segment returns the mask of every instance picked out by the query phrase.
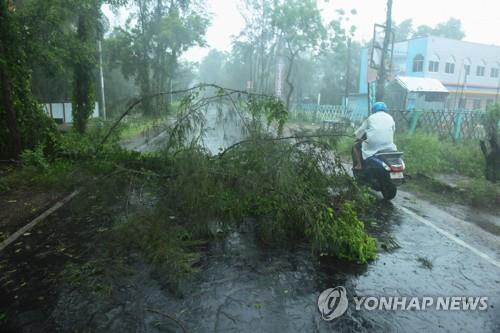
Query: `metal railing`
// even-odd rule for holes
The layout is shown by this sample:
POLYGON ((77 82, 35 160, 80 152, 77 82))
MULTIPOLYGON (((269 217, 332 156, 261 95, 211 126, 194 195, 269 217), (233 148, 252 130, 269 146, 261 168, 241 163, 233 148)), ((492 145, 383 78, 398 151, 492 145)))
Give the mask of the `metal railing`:
MULTIPOLYGON (((402 132, 415 133, 417 130, 435 134, 444 139, 451 139, 457 142, 464 140, 483 140, 486 136, 485 124, 487 117, 485 112, 475 111, 453 110, 391 110, 390 113, 393 117, 396 123, 397 132, 402 132)), ((292 120, 305 121, 319 123, 335 120, 352 122, 356 123, 360 122, 368 116, 366 110, 358 110, 340 105, 295 104, 290 111, 290 117, 292 120)))
POLYGON ((328 105, 306 104, 296 104, 291 109, 290 114, 290 118, 294 120, 307 121, 320 123, 324 121, 339 120, 347 120, 355 122, 362 121, 367 116, 365 110, 359 112, 343 105, 328 105))
POLYGON ((483 140, 486 136, 485 124, 486 118, 486 113, 477 111, 431 110, 416 110, 410 111, 400 110, 390 111, 396 123, 397 131, 401 131, 413 133, 418 130, 435 134, 444 139, 450 138, 457 142, 464 140, 483 140))

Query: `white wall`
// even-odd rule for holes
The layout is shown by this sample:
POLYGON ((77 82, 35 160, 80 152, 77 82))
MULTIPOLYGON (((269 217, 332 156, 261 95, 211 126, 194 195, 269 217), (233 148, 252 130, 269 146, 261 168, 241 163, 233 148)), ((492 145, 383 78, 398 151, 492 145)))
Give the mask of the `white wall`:
POLYGON ((499 68, 500 56, 500 47, 469 42, 453 40, 439 37, 428 37, 427 53, 425 57, 424 72, 426 77, 436 78, 444 84, 462 84, 464 80, 464 62, 467 57, 471 62, 471 70, 467 80, 468 84, 493 87, 497 87, 499 83, 499 78, 490 78, 490 72, 492 67, 499 68), (439 73, 428 72, 428 61, 433 55, 437 55, 440 59, 439 73), (448 59, 453 56, 456 60, 454 74, 449 74, 445 73, 445 66, 448 59), (484 60, 486 62, 485 77, 480 77, 476 76, 476 68, 484 60))
MULTIPOLYGON (((60 119, 64 123, 73 123, 72 112, 72 103, 49 103, 44 105, 44 109, 46 113, 54 119, 60 119)), ((96 101, 93 113, 90 118, 99 118, 99 107, 96 101)))

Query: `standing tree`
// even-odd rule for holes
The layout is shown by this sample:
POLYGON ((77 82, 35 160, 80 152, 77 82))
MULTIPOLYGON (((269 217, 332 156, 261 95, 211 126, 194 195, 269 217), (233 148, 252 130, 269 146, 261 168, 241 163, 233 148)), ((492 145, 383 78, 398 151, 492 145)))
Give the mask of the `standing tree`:
MULTIPOLYGON (((220 69, 215 78, 226 85, 239 89, 247 89, 246 82, 251 80, 253 92, 273 94, 278 62, 284 61, 286 69, 283 75, 286 81, 285 97, 290 105, 292 98, 313 102, 321 91, 322 101, 333 104, 341 102, 345 92, 356 89, 357 82, 348 78, 346 74, 348 66, 354 72, 357 67, 357 57, 348 58, 348 42, 357 28, 341 23, 348 22, 349 18, 343 9, 337 11, 338 17, 324 26, 321 21, 320 13, 314 2, 283 1, 265 0, 251 1, 247 0, 242 14, 246 23, 244 30, 234 39, 232 49, 225 59, 214 52, 210 53, 201 64, 199 75, 202 81, 212 81, 215 75, 209 75, 211 64, 220 69)), ((352 41, 351 46, 352 55, 360 50, 360 44, 352 41)), ((350 14, 357 14, 353 9, 350 14)))
POLYGON ((426 25, 422 25, 418 26, 416 30, 412 36, 414 38, 430 36, 435 36, 448 38, 452 39, 461 40, 466 36, 462 29, 462 24, 460 20, 455 18, 451 18, 446 22, 440 23, 434 28, 426 25))
POLYGON ((83 134, 86 129, 88 121, 93 112, 95 101, 94 86, 95 74, 97 67, 97 42, 100 38, 99 30, 102 15, 101 7, 104 2, 116 6, 126 3, 126 0, 73 0, 73 10, 77 13, 76 32, 76 37, 72 52, 73 82, 73 116, 74 126, 78 132, 83 134))
POLYGON ((86 129, 88 120, 94 109, 94 102, 95 100, 93 83, 96 66, 96 47, 98 38, 97 31, 98 20, 100 15, 100 8, 98 0, 83 0, 78 2, 77 10, 78 14, 77 21, 76 42, 73 49, 73 69, 74 73, 73 80, 73 109, 72 107, 74 126, 78 132, 83 134, 86 129))
POLYGON ((22 148, 21 143, 21 138, 18 127, 16 110, 14 106, 12 85, 14 84, 11 71, 21 70, 16 65, 17 56, 16 47, 18 43, 18 34, 19 28, 12 19, 7 0, 0 0, 0 71, 1 107, 0 114, 4 113, 7 132, 6 130, 1 137, 8 143, 7 147, 2 147, 4 151, 2 155, 9 155, 15 157, 19 156, 22 148))
POLYGON ((315 52, 325 39, 326 35, 326 30, 322 23, 321 14, 319 9, 315 0, 291 0, 289 1, 283 1, 276 5, 273 16, 273 22, 283 40, 283 46, 288 63, 285 80, 288 87, 286 97, 286 105, 289 109, 292 94, 293 94, 295 87, 292 80, 292 75, 296 62, 304 52, 315 52))
POLYGON ((0 98, 0 158, 18 158, 23 149, 30 149, 42 144, 47 149, 54 148, 54 140, 57 136, 53 121, 45 115, 41 106, 34 98, 31 91, 31 64, 34 59, 44 58, 47 54, 41 51, 46 43, 40 36, 38 26, 43 25, 45 18, 34 11, 32 6, 35 1, 27 1, 22 3, 23 6, 16 7, 13 1, 7 0, 0 0, 0 87, 1 91, 0 98))
POLYGON ((398 42, 403 41, 408 39, 412 36, 413 32, 413 20, 411 19, 407 19, 398 24, 394 23, 393 24, 394 28, 393 28, 395 36, 395 42, 398 42))
MULTIPOLYGON (((130 0, 134 5, 135 10, 129 19, 125 29, 116 29, 112 36, 113 41, 111 54, 114 64, 120 66, 123 74, 126 78, 134 77, 142 95, 147 96, 155 92, 165 91, 172 79, 178 66, 178 58, 191 47, 196 45, 203 46, 205 42, 204 37, 209 22, 203 8, 197 5, 195 1, 177 0, 130 0)), ((147 115, 153 115, 165 108, 165 101, 158 99, 155 105, 147 98, 142 104, 143 112, 147 115)))
POLYGON ((199 66, 199 73, 198 73, 200 81, 207 83, 213 83, 224 86, 225 84, 225 80, 224 76, 225 72, 224 66, 227 61, 227 55, 224 53, 215 49, 209 51, 208 55, 204 58, 199 66))

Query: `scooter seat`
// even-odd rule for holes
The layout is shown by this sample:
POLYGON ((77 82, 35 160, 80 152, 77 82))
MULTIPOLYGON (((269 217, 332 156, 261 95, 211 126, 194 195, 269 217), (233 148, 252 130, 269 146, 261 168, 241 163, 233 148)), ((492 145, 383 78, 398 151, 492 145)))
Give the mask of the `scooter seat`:
POLYGON ((373 155, 375 156, 383 158, 396 158, 401 157, 404 153, 399 151, 389 150, 382 150, 373 155))

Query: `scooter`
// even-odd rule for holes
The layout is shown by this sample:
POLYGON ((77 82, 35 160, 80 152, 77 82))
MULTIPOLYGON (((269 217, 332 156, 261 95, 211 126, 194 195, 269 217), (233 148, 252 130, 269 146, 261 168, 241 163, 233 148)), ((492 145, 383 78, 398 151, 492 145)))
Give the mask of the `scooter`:
POLYGON ((397 193, 397 187, 403 184, 405 180, 404 175, 405 165, 402 158, 403 152, 383 150, 370 157, 362 162, 362 169, 360 170, 353 169, 353 173, 356 180, 369 186, 374 190, 382 192, 384 199, 389 200, 393 199, 397 193))

